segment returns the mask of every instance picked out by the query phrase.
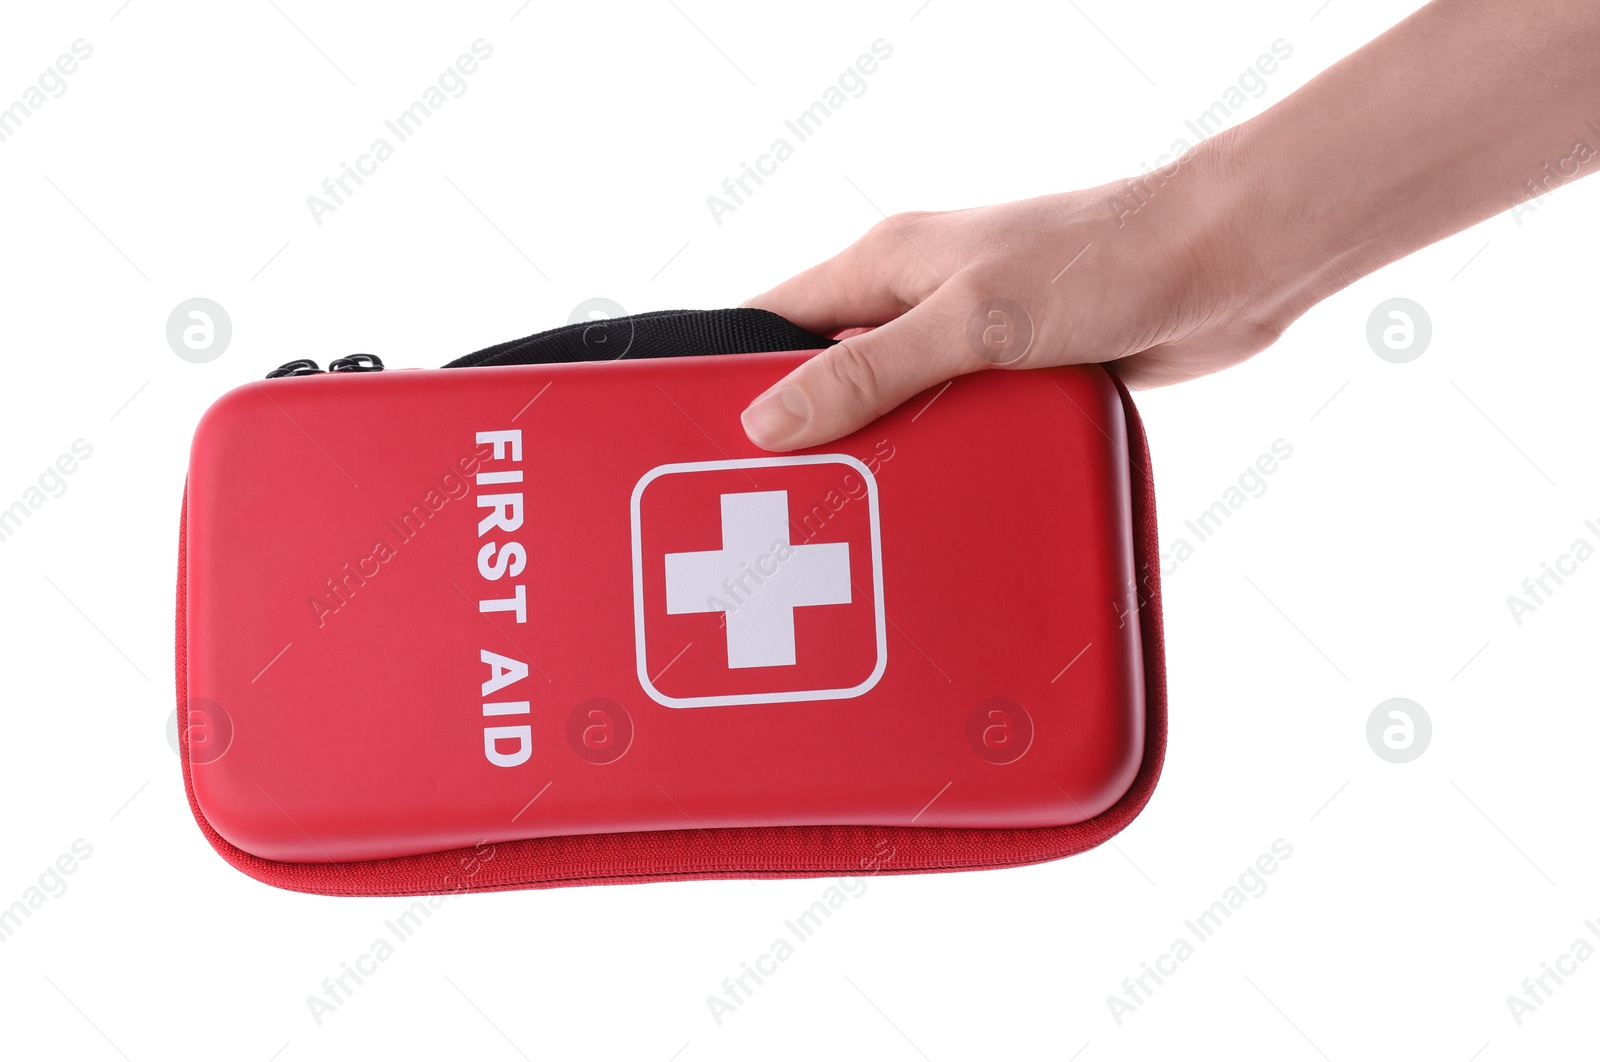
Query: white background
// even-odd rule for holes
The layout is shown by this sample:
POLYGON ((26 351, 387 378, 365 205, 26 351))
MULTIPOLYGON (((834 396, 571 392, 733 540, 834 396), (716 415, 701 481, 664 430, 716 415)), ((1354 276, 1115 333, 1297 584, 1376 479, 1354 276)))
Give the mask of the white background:
POLYGON ((254 883, 214 856, 192 822, 163 724, 173 709, 171 607, 180 496, 191 429, 211 399, 288 358, 376 351, 394 366, 432 366, 485 344, 562 323, 581 300, 607 296, 631 310, 732 305, 849 243, 887 211, 975 206, 1136 174, 1281 37, 1294 53, 1237 116, 1255 114, 1402 16, 1405 5, 1350 0, 1201 4, 737 3, 342 5, 97 0, 94 4, 9 6, 0 38, 0 102, 13 100, 80 37, 94 54, 1 148, 0 506, 11 504, 79 437, 94 453, 0 550, 4 633, 0 906, 12 903, 79 837, 94 852, 0 949, 0 1051, 12 1057, 294 1059, 458 1054, 484 1058, 1155 1058, 1225 1049, 1237 1057, 1541 1059, 1593 1053, 1600 961, 1589 961, 1518 1027, 1505 1000, 1600 918, 1600 865, 1593 828, 1596 727, 1593 659, 1600 560, 1587 563, 1518 627, 1505 601, 1600 518, 1594 475, 1594 265, 1600 186, 1562 188, 1532 214, 1502 215, 1360 282, 1306 315, 1274 349, 1222 376, 1138 398, 1151 434, 1166 548, 1278 438, 1294 446, 1266 489, 1166 577, 1172 731, 1166 771, 1150 807, 1113 844, 1056 864, 1002 872, 873 879, 720 1027, 705 1002, 823 892, 825 881, 682 883, 453 898, 338 1010, 314 1022, 305 999, 369 948, 404 902, 299 896, 254 883), (494 57, 338 211, 314 223, 307 199, 480 36, 494 57), (715 224, 705 202, 881 36, 894 55, 744 206, 715 224), (1279 837, 1294 850, 1253 899, 1120 1026, 1106 1004, 1279 837), (1419 301, 1433 319, 1432 345, 1408 365, 1381 361, 1364 338, 1369 312, 1396 295, 1419 301), (1420 702, 1433 721, 1433 743, 1414 763, 1385 763, 1366 742, 1368 714, 1396 695, 1420 702), (164 336, 170 310, 197 295, 227 308, 234 339, 213 363, 180 361, 164 336))

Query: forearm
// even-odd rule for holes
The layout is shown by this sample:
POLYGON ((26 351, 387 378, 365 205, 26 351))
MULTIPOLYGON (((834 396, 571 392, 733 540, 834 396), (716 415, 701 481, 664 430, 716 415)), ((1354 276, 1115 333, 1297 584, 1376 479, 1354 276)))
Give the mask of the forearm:
POLYGON ((1437 0, 1328 70, 1275 107, 1203 146, 1207 169, 1225 186, 1223 215, 1252 290, 1240 293, 1251 317, 1281 329, 1318 301, 1367 273, 1569 180, 1600 168, 1600 5, 1593 0, 1437 0))

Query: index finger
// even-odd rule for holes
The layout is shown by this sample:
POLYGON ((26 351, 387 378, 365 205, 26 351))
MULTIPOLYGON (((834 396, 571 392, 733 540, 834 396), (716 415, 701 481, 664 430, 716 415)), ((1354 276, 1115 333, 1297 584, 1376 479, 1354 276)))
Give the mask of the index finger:
POLYGON ((924 255, 914 250, 901 228, 888 218, 843 251, 746 302, 745 306, 768 310, 816 333, 830 334, 849 327, 882 325, 906 312, 938 287, 943 278, 924 255))

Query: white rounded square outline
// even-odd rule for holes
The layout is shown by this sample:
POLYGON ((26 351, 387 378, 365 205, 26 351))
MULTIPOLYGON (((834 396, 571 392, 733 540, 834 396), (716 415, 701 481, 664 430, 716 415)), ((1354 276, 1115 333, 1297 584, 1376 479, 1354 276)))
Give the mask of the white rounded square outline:
POLYGON ((852 456, 838 453, 664 464, 651 469, 634 486, 630 499, 637 678, 648 697, 669 709, 748 704, 781 703, 810 700, 842 700, 860 696, 874 688, 885 672, 887 659, 886 616, 884 606, 878 492, 875 478, 864 463, 852 456), (874 670, 863 682, 848 688, 679 698, 664 694, 655 687, 648 674, 645 646, 645 621, 640 503, 643 491, 654 480, 674 473, 815 464, 842 464, 857 470, 866 482, 872 555, 877 655, 874 670))

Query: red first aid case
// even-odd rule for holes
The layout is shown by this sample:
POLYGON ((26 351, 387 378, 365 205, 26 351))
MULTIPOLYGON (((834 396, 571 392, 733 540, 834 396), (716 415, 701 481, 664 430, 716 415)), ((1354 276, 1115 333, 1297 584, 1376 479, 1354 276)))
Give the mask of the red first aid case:
POLYGON ((325 373, 304 361, 226 394, 204 415, 193 440, 180 543, 176 647, 181 764, 192 810, 211 846, 242 872, 281 888, 340 895, 419 894, 696 878, 903 873, 1023 865, 1083 851, 1115 835, 1148 801, 1161 766, 1166 722, 1153 487, 1143 432, 1126 390, 1099 366, 974 373, 923 394, 843 440, 796 453, 770 454, 747 441, 738 416, 751 399, 830 342, 758 310, 659 313, 564 329, 479 352, 444 369, 386 371, 369 355, 339 360, 325 373))

